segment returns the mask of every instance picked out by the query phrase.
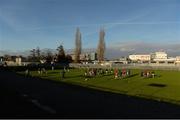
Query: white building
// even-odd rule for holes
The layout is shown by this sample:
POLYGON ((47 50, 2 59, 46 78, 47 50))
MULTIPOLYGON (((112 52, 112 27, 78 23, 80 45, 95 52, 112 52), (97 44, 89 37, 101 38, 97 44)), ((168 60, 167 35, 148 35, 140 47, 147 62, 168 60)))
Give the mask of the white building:
POLYGON ((167 59, 168 58, 167 53, 163 52, 155 52, 155 53, 152 57, 152 58, 157 59, 167 59))
POLYGON ((152 56, 152 60, 158 63, 174 63, 176 60, 176 58, 170 57, 169 58, 166 52, 155 52, 152 56))
MULTIPOLYGON (((97 60, 97 53, 84 53, 80 54, 80 60, 84 61, 93 60, 91 61, 97 60)), ((71 54, 72 60, 75 60, 75 55, 73 54, 71 54)))
POLYGON ((72 60, 75 60, 75 55, 74 54, 70 54, 70 55, 72 58, 72 60))
POLYGON ((86 54, 80 54, 80 58, 78 59, 82 60, 86 60, 86 54))
POLYGON ((91 53, 90 55, 90 59, 94 61, 95 60, 97 60, 97 53, 91 53))
POLYGON ((22 58, 20 57, 16 57, 15 61, 17 65, 21 65, 22 63, 22 58))
POLYGON ((151 55, 149 54, 138 54, 134 55, 129 55, 129 59, 133 61, 150 61, 151 59, 151 55))
POLYGON ((175 63, 180 64, 180 56, 176 56, 176 58, 175 63))

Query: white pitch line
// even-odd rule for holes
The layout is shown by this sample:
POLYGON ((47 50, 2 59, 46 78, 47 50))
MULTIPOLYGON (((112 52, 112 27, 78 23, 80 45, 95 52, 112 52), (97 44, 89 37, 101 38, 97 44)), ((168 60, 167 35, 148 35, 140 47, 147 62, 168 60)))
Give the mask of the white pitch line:
POLYGON ((22 94, 23 97, 28 97, 28 95, 26 94, 22 94))
POLYGON ((56 111, 49 107, 44 105, 42 105, 36 100, 32 100, 30 101, 38 107, 46 111, 47 111, 52 114, 56 114, 56 111))
MULTIPOLYGON (((56 114, 56 111, 49 107, 44 105, 41 105, 38 101, 38 100, 33 99, 29 99, 29 101, 30 101, 35 105, 41 109, 45 110, 46 111, 47 111, 52 114, 56 114)), ((26 94, 22 94, 22 96, 27 98, 29 96, 26 94)))

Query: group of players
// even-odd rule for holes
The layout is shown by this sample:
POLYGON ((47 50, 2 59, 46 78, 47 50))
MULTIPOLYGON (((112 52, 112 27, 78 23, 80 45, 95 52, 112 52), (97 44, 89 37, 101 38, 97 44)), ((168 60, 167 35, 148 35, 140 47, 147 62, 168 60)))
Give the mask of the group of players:
POLYGON ((85 69, 85 71, 84 76, 87 77, 94 77, 98 75, 110 75, 114 74, 114 78, 116 79, 119 78, 123 78, 131 75, 131 71, 128 69, 119 69, 117 68, 113 69, 109 69, 95 68, 89 68, 85 69))
MULTIPOLYGON (((119 68, 110 69, 94 68, 89 68, 85 69, 84 77, 85 75, 86 79, 88 77, 94 77, 98 75, 114 75, 114 79, 123 78, 131 76, 132 74, 130 69, 124 69, 126 68, 118 69, 119 68)), ((154 78, 155 76, 155 72, 150 70, 142 70, 140 74, 141 77, 148 78, 154 78)))

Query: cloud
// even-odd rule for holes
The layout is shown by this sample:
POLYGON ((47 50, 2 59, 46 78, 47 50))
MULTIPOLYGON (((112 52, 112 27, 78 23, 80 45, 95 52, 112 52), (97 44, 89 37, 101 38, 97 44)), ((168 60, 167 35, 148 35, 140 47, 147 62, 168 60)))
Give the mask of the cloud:
POLYGON ((180 42, 174 43, 154 43, 138 41, 132 41, 130 42, 119 42, 111 44, 107 50, 107 54, 106 52, 107 57, 112 58, 114 57, 127 56, 130 54, 147 54, 162 50, 166 52, 167 52, 168 56, 180 56, 180 42))

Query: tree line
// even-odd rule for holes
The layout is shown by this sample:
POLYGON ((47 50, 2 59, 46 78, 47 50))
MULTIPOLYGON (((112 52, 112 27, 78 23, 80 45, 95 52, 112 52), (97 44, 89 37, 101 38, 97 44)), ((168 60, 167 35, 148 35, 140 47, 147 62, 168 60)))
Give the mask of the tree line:
MULTIPOLYGON (((72 56, 67 54, 66 56, 63 45, 61 44, 62 45, 58 46, 56 50, 57 50, 57 54, 54 55, 50 50, 47 50, 46 53, 42 53, 39 47, 38 47, 35 49, 30 50, 30 56, 28 58, 29 61, 38 62, 41 60, 43 60, 47 62, 48 63, 52 62, 50 61, 59 62, 57 63, 62 62, 72 62, 73 60, 72 61, 72 56)), ((80 29, 78 28, 76 29, 75 38, 75 42, 74 57, 74 61, 75 63, 79 63, 80 61, 80 56, 82 52, 82 43, 81 38, 82 40, 80 29)), ((100 62, 104 61, 105 49, 105 33, 104 29, 100 29, 99 36, 99 42, 97 48, 97 58, 99 62, 100 62)))
POLYGON ((63 45, 59 45, 61 46, 58 46, 56 50, 58 51, 57 54, 54 54, 50 51, 52 50, 48 50, 45 52, 41 52, 40 48, 38 46, 36 49, 32 49, 30 52, 30 56, 28 56, 28 61, 35 62, 41 62, 39 61, 49 63, 53 62, 51 61, 59 63, 62 62, 72 62, 72 57, 68 54, 66 55, 64 50, 63 45))

